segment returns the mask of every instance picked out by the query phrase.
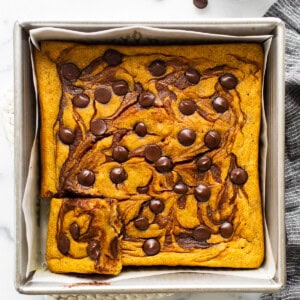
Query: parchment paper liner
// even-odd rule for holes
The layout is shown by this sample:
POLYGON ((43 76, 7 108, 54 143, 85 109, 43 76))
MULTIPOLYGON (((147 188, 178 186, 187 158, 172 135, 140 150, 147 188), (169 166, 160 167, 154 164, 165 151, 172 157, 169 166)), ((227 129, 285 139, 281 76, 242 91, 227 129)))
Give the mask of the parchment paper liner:
MULTIPOLYGON (((169 267, 144 268, 123 270, 120 275, 113 277, 102 276, 84 277, 79 278, 71 275, 54 274, 47 269, 45 259, 45 249, 49 208, 49 201, 39 199, 39 165, 38 161, 39 149, 37 133, 39 128, 35 128, 35 138, 32 149, 28 175, 22 205, 25 219, 28 250, 27 276, 35 271, 29 282, 42 283, 57 283, 61 286, 98 280, 110 283, 137 278, 145 278, 151 276, 162 276, 177 273, 211 274, 231 276, 247 279, 273 279, 275 272, 275 263, 272 252, 267 226, 264 217, 265 249, 265 261, 260 268, 253 270, 234 270, 187 267, 167 268, 169 267), (37 206, 40 207, 40 215, 37 215, 37 206)), ((182 44, 224 42, 259 42, 263 44, 265 54, 263 75, 265 72, 272 35, 244 36, 234 36, 213 34, 184 30, 164 29, 142 26, 131 26, 89 33, 55 28, 46 27, 30 30, 30 48, 35 47, 39 49, 39 40, 70 40, 79 42, 127 44, 182 44)), ((263 202, 263 212, 265 216, 265 188, 267 141, 267 130, 264 106, 262 105, 262 112, 260 143, 260 167, 261 191, 263 202)), ((36 104, 38 108, 35 71, 33 77, 36 94, 36 104)), ((38 109, 37 110, 36 124, 38 124, 38 109)), ((262 92, 262 101, 264 105, 263 98, 264 92, 262 92)), ((32 64, 34 70, 33 59, 32 64)))

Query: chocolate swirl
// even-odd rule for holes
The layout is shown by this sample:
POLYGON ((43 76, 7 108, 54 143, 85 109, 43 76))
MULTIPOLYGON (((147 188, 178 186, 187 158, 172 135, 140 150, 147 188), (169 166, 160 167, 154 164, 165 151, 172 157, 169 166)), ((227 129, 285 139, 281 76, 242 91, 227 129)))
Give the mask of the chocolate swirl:
MULTIPOLYGON (((98 186, 111 186, 112 197, 125 202, 135 196, 144 197, 129 219, 124 215, 124 239, 134 240, 157 224, 160 230, 155 239, 155 251, 144 250, 146 254, 153 255, 170 248, 170 243, 160 243, 159 239, 166 236, 180 247, 185 249, 210 247, 210 236, 216 234, 220 234, 220 221, 233 223, 237 193, 247 181, 247 171, 238 166, 236 157, 232 152, 233 141, 246 122, 246 116, 241 109, 239 95, 236 89, 239 83, 237 72, 224 64, 200 72, 195 65, 195 61, 182 58, 161 55, 160 60, 149 61, 143 71, 152 89, 147 91, 141 82, 136 81, 136 76, 126 64, 126 55, 114 49, 95 59, 81 70, 74 64, 67 63, 65 58, 70 49, 62 53, 57 62, 57 68, 62 87, 62 93, 59 111, 53 132, 60 132, 57 136, 57 147, 69 147, 67 156, 60 170, 59 181, 59 195, 107 196, 105 188, 99 189, 98 186), (192 200, 196 209, 193 218, 195 225, 193 229, 187 228, 178 211, 186 211, 192 200), (197 94, 197 90, 186 94, 186 90, 200 85, 206 80, 215 79, 214 90, 206 95, 197 94), (74 126, 66 131, 64 114, 72 104, 74 126), (202 129, 195 127, 189 118, 198 118, 210 126, 204 135, 202 129), (220 185, 217 200, 212 203, 210 199, 215 187, 214 181, 220 185), (226 178, 222 178, 221 171, 224 160, 230 162, 226 178), (133 189, 127 184, 133 180, 138 184, 133 189), (224 215, 221 208, 227 204, 230 208, 224 215), (214 128, 217 120, 222 126, 222 130, 214 128), (140 169, 142 176, 137 176, 133 169, 140 169), (109 113, 105 113, 101 110, 104 105, 109 113), (93 113, 82 113, 89 108, 93 113), (89 171, 88 178, 81 175, 89 171), (177 132, 173 133, 173 128, 178 128, 177 132), (200 238, 203 233, 207 238, 200 238)), ((89 247, 89 256, 97 260, 100 254, 101 242, 99 237, 93 229, 93 212, 89 212, 92 224, 82 237, 74 224, 70 230, 72 238, 80 242, 92 241, 89 247)), ((63 254, 70 255, 66 238, 58 230, 57 239, 63 254)), ((60 221, 67 211, 73 209, 71 202, 61 208, 60 221)), ((137 58, 147 56, 141 53, 136 55, 137 58)), ((223 233, 226 237, 231 238, 229 233, 223 233)))
POLYGON ((61 254, 72 259, 81 259, 87 257, 94 261, 95 271, 100 272, 110 265, 115 265, 120 260, 119 255, 119 233, 120 225, 118 221, 116 209, 116 202, 111 200, 85 199, 76 198, 72 199, 62 199, 56 225, 57 229, 56 236, 57 247, 61 254), (105 256, 111 256, 114 260, 107 260, 105 256), (112 220, 114 223, 113 231, 110 227, 112 220), (104 261, 108 266, 102 265, 104 261), (101 262, 99 257, 102 257, 101 262))

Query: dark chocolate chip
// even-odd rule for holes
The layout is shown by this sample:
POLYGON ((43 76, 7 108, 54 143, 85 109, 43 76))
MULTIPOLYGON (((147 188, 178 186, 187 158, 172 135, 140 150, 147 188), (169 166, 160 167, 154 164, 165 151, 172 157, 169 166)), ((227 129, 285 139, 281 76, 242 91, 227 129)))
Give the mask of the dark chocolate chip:
POLYGON ((142 187, 140 186, 136 188, 137 192, 141 194, 145 194, 148 193, 149 189, 149 186, 144 186, 142 187))
POLYGON ((211 195, 211 191, 209 187, 205 185, 201 184, 195 188, 194 195, 197 201, 201 202, 205 202, 208 201, 211 195))
POLYGON ((196 138, 196 134, 194 130, 193 129, 185 128, 186 129, 182 129, 178 134, 178 139, 181 144, 185 146, 189 146, 193 144, 194 143, 196 138))
POLYGON ((61 141, 65 144, 69 145, 73 143, 75 139, 75 135, 73 131, 71 129, 64 127, 63 127, 59 129, 59 137, 61 141))
POLYGON ((214 109, 219 113, 223 113, 228 110, 229 105, 227 100, 224 98, 219 96, 215 98, 212 103, 214 109))
POLYGON ((117 80, 119 81, 114 81, 112 84, 112 88, 114 93, 119 96, 122 96, 127 94, 129 90, 129 88, 128 83, 124 80, 117 80))
POLYGON ((238 168, 234 168, 230 173, 230 177, 231 181, 235 184, 242 185, 248 180, 248 176, 247 172, 243 169, 239 167, 238 168))
POLYGON ((140 123, 136 123, 134 127, 134 129, 137 135, 141 137, 144 137, 147 133, 147 129, 146 125, 142 122, 138 122, 140 123))
POLYGON ((60 233, 58 238, 57 245, 58 249, 61 253, 65 255, 68 254, 68 253, 70 249, 70 241, 68 237, 63 233, 60 233))
POLYGON ((232 89, 234 89, 238 83, 238 81, 236 77, 232 74, 228 73, 225 73, 219 77, 219 83, 225 88, 229 90, 232 89))
POLYGON ((173 189, 175 193, 182 194, 183 194, 187 193, 188 190, 188 186, 186 184, 182 183, 177 183, 174 187, 174 189, 173 189))
POLYGON ((199 171, 204 172, 210 169, 211 165, 212 165, 212 161, 211 158, 205 155, 203 155, 203 156, 197 159, 196 164, 197 167, 199 171))
POLYGON ((207 8, 206 7, 208 4, 208 0, 193 0, 194 5, 198 8, 201 9, 207 8))
POLYGON ((156 77, 163 75, 166 71, 166 63, 164 61, 160 60, 154 60, 156 61, 152 61, 148 67, 149 70, 151 74, 152 75, 156 77))
POLYGON ((82 169, 78 176, 78 180, 79 184, 83 185, 84 186, 92 186, 94 184, 95 180, 95 175, 93 171, 86 169, 82 169))
POLYGON ((160 251, 160 244, 156 239, 152 238, 151 239, 147 239, 144 243, 142 248, 146 255, 151 256, 158 254, 160 251))
POLYGON ((147 145, 144 151, 144 155, 146 159, 150 162, 154 162, 158 160, 160 157, 162 153, 162 152, 159 146, 154 144, 150 144, 152 145, 147 145))
POLYGON ((149 207, 152 212, 156 214, 157 214, 161 213, 164 209, 165 207, 164 202, 158 199, 152 199, 151 201, 150 199, 149 207))
POLYGON ((80 229, 78 224, 76 223, 78 222, 74 222, 69 226, 69 230, 71 234, 73 239, 76 241, 79 239, 80 235, 80 229))
POLYGON ((110 251, 114 259, 116 259, 118 257, 119 249, 119 242, 118 237, 116 237, 111 241, 110 246, 110 251))
POLYGON ((90 100, 89 96, 85 94, 81 94, 83 93, 77 95, 73 98, 72 102, 74 106, 80 108, 84 108, 89 104, 90 100))
POLYGON ((80 71, 76 65, 72 63, 65 63, 67 64, 63 64, 61 70, 62 75, 65 79, 70 81, 72 82, 76 81, 79 77, 80 75, 80 71))
POLYGON ((121 183, 126 180, 128 176, 124 168, 122 167, 114 167, 110 172, 110 178, 113 183, 117 184, 121 183))
POLYGON ((103 104, 107 104, 111 99, 111 90, 109 88, 103 87, 99 87, 95 90, 94 94, 95 100, 100 103, 103 104))
POLYGON ((196 103, 192 100, 188 99, 186 100, 182 100, 179 105, 179 109, 182 114, 187 115, 191 115, 195 112, 197 108, 196 103))
POLYGON ((229 238, 232 234, 233 232, 233 228, 232 224, 228 222, 223 222, 225 223, 222 223, 220 227, 220 231, 221 235, 225 238, 229 238))
POLYGON ((148 229, 149 225, 149 221, 148 218, 144 217, 139 217, 134 220, 134 225, 136 228, 140 230, 144 230, 148 229))
POLYGON ((107 126, 104 120, 100 119, 94 119, 96 120, 92 120, 90 124, 90 129, 92 133, 96 136, 100 136, 104 134, 106 132, 107 128, 107 126))
POLYGON ((114 160, 121 163, 126 161, 128 158, 129 152, 125 147, 121 146, 117 146, 115 147, 114 147, 112 152, 112 156, 114 160))
POLYGON ((211 130, 205 135, 204 140, 205 144, 208 148, 213 149, 218 148, 219 145, 221 141, 221 137, 219 133, 217 131, 213 130, 211 130))
POLYGON ((148 91, 145 91, 140 94, 138 101, 140 105, 144 108, 146 108, 151 107, 154 103, 156 98, 154 94, 148 91))
POLYGON ((97 260, 99 258, 100 254, 100 242, 98 241, 92 240, 94 241, 89 242, 87 248, 87 253, 89 257, 93 260, 97 260))
POLYGON ((198 241, 204 241, 208 240, 211 236, 211 231, 207 227, 203 225, 200 225, 195 228, 194 229, 192 233, 193 238, 198 241))
POLYGON ((193 84, 197 84, 200 80, 200 74, 196 69, 190 68, 187 71, 186 69, 185 75, 186 79, 191 83, 193 84))
POLYGON ((121 63, 123 55, 119 52, 116 50, 112 49, 107 49, 103 55, 103 59, 107 64, 111 66, 115 66, 121 63))
POLYGON ((164 156, 161 156, 155 163, 155 167, 158 172, 163 173, 170 172, 172 170, 173 166, 172 160, 168 157, 164 156))

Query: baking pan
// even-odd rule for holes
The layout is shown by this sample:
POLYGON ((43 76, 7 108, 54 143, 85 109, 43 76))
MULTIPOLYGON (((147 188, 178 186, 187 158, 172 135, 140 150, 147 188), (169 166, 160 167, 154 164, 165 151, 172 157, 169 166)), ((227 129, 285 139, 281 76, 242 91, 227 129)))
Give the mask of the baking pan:
MULTIPOLYGON (((16 249, 15 287, 21 293, 30 294, 89 293, 119 293, 188 292, 205 291, 218 292, 227 291, 276 292, 285 285, 285 231, 284 214, 285 210, 284 199, 284 131, 285 125, 284 114, 285 110, 284 71, 284 24, 280 19, 272 18, 259 18, 257 19, 212 19, 204 21, 194 22, 163 23, 157 22, 140 23, 62 22, 16 22, 14 30, 14 58, 15 92, 14 102, 15 116, 15 139, 14 160, 15 169, 16 249), (53 27, 89 32, 124 27, 129 26, 148 26, 166 29, 179 29, 218 34, 246 36, 261 35, 273 35, 266 69, 264 98, 268 131, 268 144, 265 192, 265 216, 270 238, 270 246, 272 250, 276 267, 272 278, 264 279, 259 276, 245 279, 236 276, 234 270, 225 276, 221 271, 217 274, 198 274, 186 271, 172 274, 130 279, 130 276, 123 280, 110 284, 103 284, 99 281, 95 283, 92 276, 90 284, 66 285, 61 285, 59 275, 51 274, 54 279, 49 283, 38 270, 26 275, 28 257, 26 231, 22 203, 29 166, 30 157, 36 129, 36 119, 35 98, 29 42, 29 30, 34 28, 53 27)), ((38 185, 30 187, 36 190, 36 204, 37 210, 31 214, 38 227, 42 229, 44 220, 39 220, 39 192, 38 185)), ((259 274, 260 268, 255 271, 259 274)))

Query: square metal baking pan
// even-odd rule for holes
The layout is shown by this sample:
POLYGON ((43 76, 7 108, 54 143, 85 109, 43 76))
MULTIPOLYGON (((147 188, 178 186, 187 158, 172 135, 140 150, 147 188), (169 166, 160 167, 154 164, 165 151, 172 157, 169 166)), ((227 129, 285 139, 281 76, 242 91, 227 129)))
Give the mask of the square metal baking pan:
MULTIPOLYGON (((142 23, 134 23, 42 22, 16 22, 14 30, 14 58, 15 92, 14 102, 15 116, 15 147, 14 151, 15 177, 16 239, 16 253, 15 286, 20 293, 31 294, 88 293, 141 293, 164 292, 188 292, 205 291, 216 292, 229 291, 272 292, 277 291, 284 286, 286 277, 285 272, 285 228, 284 215, 285 211, 284 198, 284 134, 285 122, 284 118, 285 106, 284 75, 285 46, 284 41, 284 24, 280 19, 272 18, 260 18, 256 19, 213 19, 196 22, 162 23, 158 22, 142 23), (29 165, 29 160, 34 137, 36 123, 35 100, 29 44, 29 29, 44 27, 54 27, 84 31, 88 32, 123 27, 132 25, 142 25, 170 29, 183 29, 211 33, 248 36, 262 34, 269 34, 273 35, 265 76, 265 104, 268 132, 268 144, 266 186, 266 197, 265 214, 270 236, 271 244, 276 266, 275 276, 270 280, 254 279, 235 281, 234 271, 231 276, 219 275, 209 275, 186 273, 172 274, 162 278, 153 276, 146 279, 129 279, 110 285, 92 285, 78 286, 71 289, 60 285, 41 283, 31 283, 30 276, 26 278, 26 268, 28 256, 24 217, 22 209, 22 201, 29 165)), ((38 203, 38 192, 36 202, 38 203)))

